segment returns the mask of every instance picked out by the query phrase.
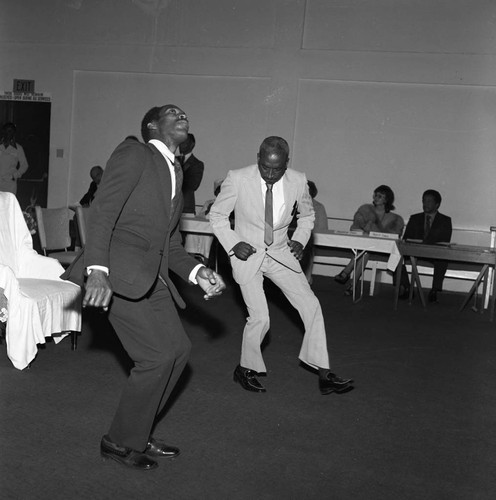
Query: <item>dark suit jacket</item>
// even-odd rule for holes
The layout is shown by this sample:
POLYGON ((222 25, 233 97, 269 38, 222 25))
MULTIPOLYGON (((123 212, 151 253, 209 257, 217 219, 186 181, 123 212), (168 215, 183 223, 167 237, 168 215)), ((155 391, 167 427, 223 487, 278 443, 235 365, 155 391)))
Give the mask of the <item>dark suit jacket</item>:
POLYGON ((438 212, 433 221, 429 233, 424 240, 424 232, 425 214, 422 212, 411 216, 408 222, 403 238, 406 239, 418 239, 427 244, 434 244, 440 242, 448 242, 451 240, 452 230, 452 225, 451 218, 438 212))
POLYGON ((198 188, 202 180, 204 169, 204 163, 198 159, 192 154, 185 162, 182 167, 184 176, 183 181, 182 189, 184 200, 183 212, 188 213, 195 213, 195 195, 194 193, 198 188))
POLYGON ((96 193, 98 186, 94 181, 92 181, 86 194, 81 198, 80 203, 83 206, 89 206, 92 202, 96 193))
POLYGON ((171 217, 171 182, 169 168, 161 153, 154 146, 126 140, 116 148, 107 164, 105 172, 89 214, 87 242, 84 251, 84 268, 90 265, 101 265, 109 267, 109 277, 114 292, 131 299, 140 299, 150 290, 159 273, 166 282, 176 302, 183 308, 184 304, 168 275, 169 268, 187 282, 190 273, 198 262, 187 254, 182 246, 178 228, 183 203, 178 203, 171 217))

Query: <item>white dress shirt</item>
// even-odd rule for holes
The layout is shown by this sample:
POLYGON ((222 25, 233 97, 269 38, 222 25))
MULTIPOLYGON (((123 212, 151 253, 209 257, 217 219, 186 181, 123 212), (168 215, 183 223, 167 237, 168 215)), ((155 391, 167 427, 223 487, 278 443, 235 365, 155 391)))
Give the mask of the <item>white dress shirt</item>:
POLYGON ((168 165, 171 178, 172 189, 171 190, 171 201, 176 191, 176 178, 174 164, 175 160, 175 156, 163 142, 156 139, 152 139, 148 141, 148 143, 154 145, 160 152, 162 154, 168 165))
MULTIPOLYGON (((285 208, 284 191, 284 174, 283 177, 273 185, 272 189, 273 197, 273 227, 280 221, 285 208)), ((261 186, 263 203, 265 208, 265 200, 267 188, 267 185, 261 176, 261 186)))

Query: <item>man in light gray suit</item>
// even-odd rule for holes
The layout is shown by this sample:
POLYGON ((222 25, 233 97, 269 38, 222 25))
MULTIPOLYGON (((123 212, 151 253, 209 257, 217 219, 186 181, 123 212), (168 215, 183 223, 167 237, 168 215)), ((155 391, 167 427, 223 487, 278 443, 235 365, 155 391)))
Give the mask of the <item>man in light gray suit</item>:
POLYGON ((324 321, 320 304, 309 285, 298 261, 302 257, 304 247, 308 241, 314 224, 315 216, 305 174, 287 169, 289 158, 289 147, 286 141, 279 137, 268 137, 261 144, 256 165, 229 172, 210 211, 210 220, 214 233, 230 257, 234 278, 239 285, 249 314, 243 335, 240 365, 236 367, 233 377, 244 389, 255 392, 266 392, 255 375, 266 372, 261 350, 261 345, 270 325, 269 311, 263 288, 263 281, 266 276, 280 288, 289 301, 298 311, 304 323, 305 332, 299 356, 300 360, 319 371, 319 387, 322 394, 352 390, 351 379, 343 379, 330 372, 324 321), (296 209, 298 214, 297 227, 290 241, 288 238, 288 227, 296 209), (235 228, 231 229, 229 216, 234 210, 235 228))

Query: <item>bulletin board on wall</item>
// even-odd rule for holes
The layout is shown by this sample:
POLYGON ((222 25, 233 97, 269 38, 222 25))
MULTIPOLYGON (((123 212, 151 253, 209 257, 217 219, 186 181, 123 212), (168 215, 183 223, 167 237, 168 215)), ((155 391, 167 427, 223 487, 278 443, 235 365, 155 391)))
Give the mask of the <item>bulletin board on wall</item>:
POLYGON ((382 184, 389 185, 395 191, 397 212, 407 220, 410 214, 421 211, 421 196, 423 191, 429 188, 437 189, 443 196, 441 211, 450 215, 455 226, 487 230, 496 223, 496 215, 494 211, 496 151, 496 88, 464 85, 438 85, 300 80, 292 163, 295 168, 302 166, 309 178, 317 181, 320 201, 325 204, 329 216, 351 218, 359 205, 371 202, 373 189, 382 184))
POLYGON ((222 77, 77 71, 74 80, 74 97, 70 163, 69 202, 75 202, 81 198, 90 183, 89 170, 94 165, 104 166, 116 146, 128 135, 135 135, 141 139, 140 126, 144 114, 152 107, 170 103, 178 105, 187 113, 190 120, 190 132, 196 136, 195 155, 205 163, 204 177, 196 195, 197 204, 212 198, 215 180, 224 177, 229 169, 239 168, 256 162, 257 149, 266 132, 267 108, 264 103, 271 80, 265 78, 222 77))

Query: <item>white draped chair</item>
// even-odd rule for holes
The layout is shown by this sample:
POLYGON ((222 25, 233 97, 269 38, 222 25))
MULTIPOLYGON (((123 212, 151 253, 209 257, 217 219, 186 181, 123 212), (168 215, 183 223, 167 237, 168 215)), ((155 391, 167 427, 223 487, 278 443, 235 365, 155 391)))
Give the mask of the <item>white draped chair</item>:
POLYGON ((7 354, 14 366, 21 370, 29 366, 37 354, 37 344, 45 344, 45 337, 52 337, 57 344, 68 334, 72 334, 72 349, 76 348, 77 333, 81 331, 81 290, 78 285, 59 279, 65 268, 55 259, 40 255, 33 249, 31 236, 16 198, 12 193, 0 192, 0 285, 8 302, 8 317, 6 331, 7 354))
POLYGON ((70 226, 72 218, 74 214, 72 210, 66 207, 58 208, 43 208, 39 206, 35 206, 35 212, 38 229, 39 240, 44 255, 57 259, 63 266, 68 267, 78 255, 79 250, 69 250, 71 243, 70 226))

